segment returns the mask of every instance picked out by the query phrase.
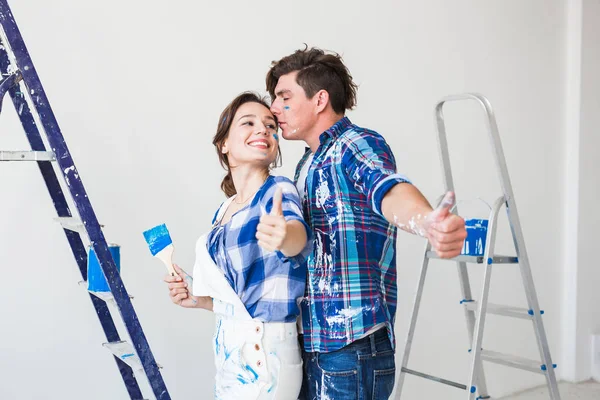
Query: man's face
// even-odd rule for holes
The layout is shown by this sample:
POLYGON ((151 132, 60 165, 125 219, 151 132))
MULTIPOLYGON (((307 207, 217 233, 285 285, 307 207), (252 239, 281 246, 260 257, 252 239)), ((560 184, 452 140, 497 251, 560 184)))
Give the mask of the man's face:
POLYGON ((288 140, 305 140, 310 133, 311 129, 315 122, 317 115, 314 99, 307 98, 305 91, 296 81, 297 71, 295 71, 280 77, 274 92, 276 96, 271 106, 271 111, 277 118, 284 138, 288 140))

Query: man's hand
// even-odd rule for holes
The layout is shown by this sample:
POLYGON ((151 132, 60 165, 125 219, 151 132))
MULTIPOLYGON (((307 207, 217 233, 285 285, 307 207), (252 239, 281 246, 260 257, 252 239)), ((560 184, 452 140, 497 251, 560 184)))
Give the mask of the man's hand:
POLYGON ((451 213, 450 210, 455 203, 454 193, 448 192, 438 207, 427 216, 423 226, 425 230, 425 236, 430 242, 433 249, 437 253, 440 258, 452 258, 458 256, 461 252, 465 238, 467 236, 464 219, 457 215, 451 213))

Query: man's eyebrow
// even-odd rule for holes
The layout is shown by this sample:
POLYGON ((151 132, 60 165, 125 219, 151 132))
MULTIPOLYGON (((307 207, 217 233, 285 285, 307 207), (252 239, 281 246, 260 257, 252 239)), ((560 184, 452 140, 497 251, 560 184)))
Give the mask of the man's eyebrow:
POLYGON ((278 96, 282 96, 284 94, 290 93, 292 92, 288 89, 283 89, 275 93, 277 97, 278 96))

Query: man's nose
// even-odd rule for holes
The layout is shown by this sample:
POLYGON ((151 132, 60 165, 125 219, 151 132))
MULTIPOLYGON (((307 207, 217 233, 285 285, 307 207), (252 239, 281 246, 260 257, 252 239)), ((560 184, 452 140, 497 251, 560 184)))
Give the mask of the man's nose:
POLYGON ((274 115, 279 115, 281 112, 281 107, 279 106, 279 102, 277 99, 273 101, 271 105, 270 110, 274 115))

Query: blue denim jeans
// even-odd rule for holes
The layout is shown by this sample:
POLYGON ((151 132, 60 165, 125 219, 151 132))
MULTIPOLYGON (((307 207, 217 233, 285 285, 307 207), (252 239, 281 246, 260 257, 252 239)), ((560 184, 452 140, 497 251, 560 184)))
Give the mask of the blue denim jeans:
POLYGON ((304 372, 302 389, 300 395, 300 400, 387 400, 391 394, 395 383, 395 363, 394 352, 387 334, 387 329, 383 328, 337 351, 325 353, 314 352, 310 353, 303 352, 304 372))

